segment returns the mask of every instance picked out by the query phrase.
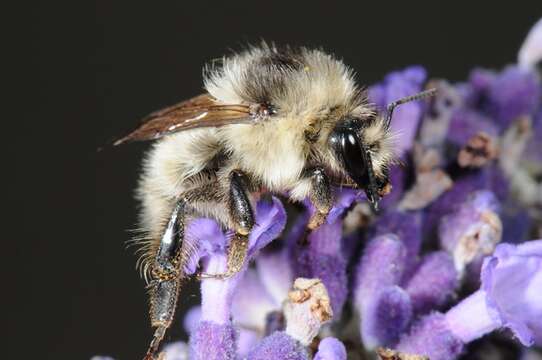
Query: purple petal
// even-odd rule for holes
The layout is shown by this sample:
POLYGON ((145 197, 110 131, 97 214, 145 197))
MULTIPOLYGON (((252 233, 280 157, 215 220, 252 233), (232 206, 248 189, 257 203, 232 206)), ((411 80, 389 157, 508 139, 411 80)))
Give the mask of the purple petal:
POLYGON ((542 345, 542 240, 527 242, 516 246, 509 244, 502 244, 498 246, 493 256, 486 258, 482 268, 481 278, 482 282, 482 289, 486 292, 488 302, 499 314, 505 327, 510 328, 522 343, 527 346, 537 343, 542 345))
POLYGON ((346 349, 343 343, 337 339, 333 337, 328 337, 323 339, 320 343, 318 347, 318 351, 315 355, 314 360, 346 360, 347 356, 346 349))
POLYGON ((441 251, 431 253, 425 256, 418 268, 406 285, 406 291, 410 296, 412 303, 413 309, 416 314, 422 314, 441 307, 446 304, 454 293, 458 285, 458 275, 455 269, 452 257, 445 252, 441 251))
POLYGON ((360 201, 365 198, 365 195, 361 192, 357 190, 344 188, 337 192, 335 201, 334 205, 330 211, 326 220, 328 224, 334 223, 352 204, 352 203, 360 201))
POLYGON ((440 313, 433 313, 422 318, 412 327, 408 334, 403 335, 396 349, 406 353, 428 356, 430 360, 452 360, 457 358, 463 350, 464 346, 462 342, 450 331, 444 315, 440 313))
POLYGON ((215 253, 224 253, 227 247, 228 241, 222 230, 216 221, 210 219, 201 218, 192 221, 188 224, 186 234, 186 240, 193 244, 197 244, 196 249, 193 256, 189 257, 189 261, 185 266, 185 271, 189 274, 193 274, 196 272, 200 259, 207 257, 215 253))
POLYGON ((256 209, 256 224, 250 233, 249 252, 249 256, 253 256, 258 251, 264 247, 270 242, 280 235, 286 223, 286 213, 282 204, 277 198, 273 197, 272 202, 262 201, 258 201, 256 209))
POLYGON ((379 290, 377 295, 368 303, 360 314, 361 320, 361 336, 364 344, 367 349, 373 349, 379 346, 391 347, 399 340, 399 335, 405 330, 411 319, 412 315, 412 305, 409 295, 401 288, 397 286, 390 286, 379 290))
POLYGON ((265 360, 274 359, 278 360, 282 359, 295 360, 308 360, 309 356, 304 347, 299 344, 299 343, 284 332, 276 332, 271 335, 263 339, 249 354, 247 358, 249 360, 265 360))
POLYGON ((236 358, 236 332, 231 324, 218 324, 206 321, 203 321, 194 332, 190 335, 190 359, 195 360, 231 360, 236 358))

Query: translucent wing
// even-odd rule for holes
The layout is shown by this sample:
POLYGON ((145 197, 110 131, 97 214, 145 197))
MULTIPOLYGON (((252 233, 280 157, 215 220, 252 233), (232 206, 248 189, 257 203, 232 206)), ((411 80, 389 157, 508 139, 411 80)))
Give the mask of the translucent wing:
POLYGON ((203 94, 150 114, 142 120, 141 124, 137 128, 127 135, 115 141, 113 144, 118 145, 128 142, 134 141, 153 140, 172 133, 185 130, 204 127, 217 127, 232 124, 252 123, 250 107, 247 105, 226 105, 218 103, 213 97, 208 94, 203 94))

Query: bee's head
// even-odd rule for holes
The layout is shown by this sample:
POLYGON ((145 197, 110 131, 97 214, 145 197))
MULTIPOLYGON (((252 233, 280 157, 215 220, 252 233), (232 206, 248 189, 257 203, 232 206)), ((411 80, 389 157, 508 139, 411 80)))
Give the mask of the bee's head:
POLYGON ((335 157, 342 167, 344 171, 357 186, 365 191, 368 200, 373 209, 378 209, 378 202, 387 189, 389 182, 388 168, 392 160, 391 146, 389 130, 382 119, 373 116, 363 119, 352 117, 347 117, 339 121, 330 134, 328 140, 335 157))

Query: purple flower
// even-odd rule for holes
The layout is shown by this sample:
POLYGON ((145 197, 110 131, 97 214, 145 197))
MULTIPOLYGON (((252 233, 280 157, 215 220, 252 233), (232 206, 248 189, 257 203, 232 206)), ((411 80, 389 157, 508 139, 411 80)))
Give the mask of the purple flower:
POLYGON ((481 288, 452 308, 446 314, 434 313, 420 319, 412 328, 409 333, 402 336, 397 348, 402 351, 427 355, 433 360, 454 359, 459 355, 466 344, 490 332, 503 328, 509 328, 524 346, 542 343, 542 240, 534 240, 519 245, 503 244, 497 246, 495 253, 484 260, 481 277, 481 288))
MULTIPOLYGON (((380 110, 385 110, 387 105, 403 97, 415 94, 420 91, 427 75, 425 69, 419 66, 413 66, 401 71, 393 72, 386 76, 380 84, 374 85, 369 89, 369 97, 371 101, 375 103, 380 110)), ((422 108, 418 102, 412 102, 399 106, 394 112, 391 128, 393 132, 399 135, 396 144, 396 151, 398 156, 401 156, 412 147, 413 143, 421 116, 422 108)))
POLYGON ((346 360, 347 356, 346 350, 344 344, 336 338, 332 337, 328 337, 323 339, 320 343, 318 347, 318 351, 315 355, 314 360, 346 360))
POLYGON ((505 327, 510 329, 523 345, 529 346, 535 343, 542 344, 542 240, 524 242, 520 245, 502 244, 498 246, 493 255, 485 259, 482 269, 481 278, 482 285, 480 289, 448 312, 446 316, 453 332, 466 343, 500 327, 505 327))

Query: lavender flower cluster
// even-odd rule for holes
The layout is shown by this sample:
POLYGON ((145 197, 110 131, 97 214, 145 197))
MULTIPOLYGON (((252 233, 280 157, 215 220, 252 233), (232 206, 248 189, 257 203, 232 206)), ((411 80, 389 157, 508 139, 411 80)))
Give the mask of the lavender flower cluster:
MULTIPOLYGON (((518 63, 497 71, 474 69, 465 83, 452 84, 444 80, 427 80, 426 71, 420 67, 411 67, 390 74, 380 83, 369 88, 369 98, 382 110, 388 103, 426 88, 438 88, 438 95, 426 103, 414 102, 403 105, 395 111, 392 127, 398 133, 397 148, 401 161, 391 169, 393 191, 383 199, 380 214, 373 214, 361 193, 347 189, 336 189, 336 203, 325 224, 304 238, 307 220, 313 210, 308 202, 294 220, 278 198, 260 200, 256 210, 257 224, 250 236, 249 264, 238 274, 225 280, 206 278, 201 281, 201 306, 193 308, 184 316, 184 327, 190 335, 189 343, 172 343, 165 347, 165 360, 290 359, 340 360, 374 358, 377 352, 383 359, 455 359, 468 352, 473 341, 491 333, 516 339, 517 349, 526 356, 528 347, 542 346, 542 240, 530 240, 542 237, 542 83, 535 64, 542 59, 542 20, 531 32, 520 52, 518 63)), ((225 271, 228 237, 213 220, 201 219, 189 224, 188 236, 203 245, 186 271, 193 274, 200 265, 204 273, 219 273, 225 271)))

